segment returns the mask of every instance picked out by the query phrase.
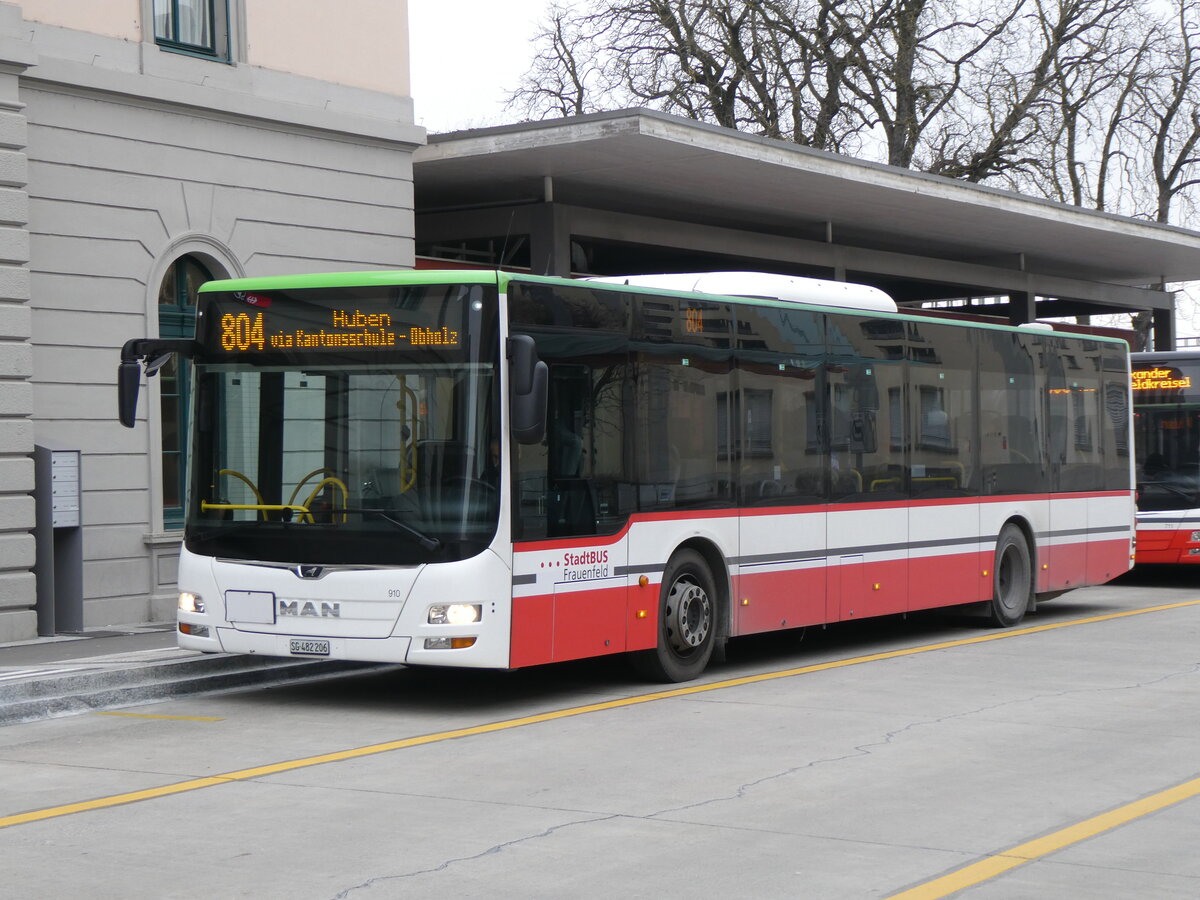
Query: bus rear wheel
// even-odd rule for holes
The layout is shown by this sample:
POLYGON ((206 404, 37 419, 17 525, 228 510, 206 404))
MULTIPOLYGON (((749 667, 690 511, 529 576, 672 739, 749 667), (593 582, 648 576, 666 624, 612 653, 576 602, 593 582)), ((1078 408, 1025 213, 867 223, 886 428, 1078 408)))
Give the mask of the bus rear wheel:
POLYGON ((998 539, 993 568, 993 597, 988 608, 990 623, 997 627, 1010 627, 1020 623, 1030 605, 1033 594, 1032 556, 1024 532, 1014 524, 1009 523, 1002 528, 998 539))
POLYGON ((704 671, 712 655, 716 640, 718 596, 714 579, 704 557, 692 550, 679 550, 670 560, 664 572, 660 595, 657 647, 634 654, 631 658, 636 668, 647 677, 667 682, 681 682, 694 679, 704 671))

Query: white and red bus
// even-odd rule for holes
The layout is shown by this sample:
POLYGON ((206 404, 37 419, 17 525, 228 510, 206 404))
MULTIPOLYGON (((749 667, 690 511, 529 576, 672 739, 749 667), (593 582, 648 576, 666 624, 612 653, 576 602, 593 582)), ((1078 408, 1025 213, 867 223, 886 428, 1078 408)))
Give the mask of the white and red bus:
POLYGON ((996 625, 1013 626, 1043 597, 1113 578, 1131 566, 1134 518, 1127 348, 1123 341, 906 315, 875 288, 748 273, 572 280, 489 272, 417 271, 272 277, 208 283, 201 291, 194 341, 133 340, 122 351, 121 421, 133 425, 142 364, 152 374, 173 351, 194 363, 188 510, 179 573, 179 644, 200 650, 502 669, 625 652, 650 676, 675 681, 695 678, 731 637, 936 607, 977 604, 996 625))
POLYGON ((1138 495, 1136 563, 1200 564, 1200 349, 1132 354, 1132 382, 1138 495))

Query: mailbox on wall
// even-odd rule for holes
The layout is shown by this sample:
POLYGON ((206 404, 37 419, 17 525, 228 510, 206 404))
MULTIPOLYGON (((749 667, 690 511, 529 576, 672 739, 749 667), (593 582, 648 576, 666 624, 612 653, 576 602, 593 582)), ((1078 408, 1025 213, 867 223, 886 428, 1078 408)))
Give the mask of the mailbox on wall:
POLYGON ((83 631, 82 586, 81 456, 79 450, 58 450, 36 445, 34 452, 36 496, 36 544, 37 618, 39 635, 48 636, 64 632, 83 631))

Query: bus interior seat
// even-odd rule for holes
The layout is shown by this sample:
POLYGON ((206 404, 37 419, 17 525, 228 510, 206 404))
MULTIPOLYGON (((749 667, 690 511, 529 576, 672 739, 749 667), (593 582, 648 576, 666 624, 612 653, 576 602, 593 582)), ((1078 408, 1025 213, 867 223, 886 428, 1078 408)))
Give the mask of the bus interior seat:
POLYGON ((856 470, 850 469, 848 470, 835 470, 833 474, 833 486, 836 494, 850 494, 861 493, 863 489, 862 475, 856 470))
POLYGON ((757 498, 760 500, 771 500, 780 497, 783 492, 782 484, 778 481, 772 480, 763 480, 758 483, 757 490, 757 498))

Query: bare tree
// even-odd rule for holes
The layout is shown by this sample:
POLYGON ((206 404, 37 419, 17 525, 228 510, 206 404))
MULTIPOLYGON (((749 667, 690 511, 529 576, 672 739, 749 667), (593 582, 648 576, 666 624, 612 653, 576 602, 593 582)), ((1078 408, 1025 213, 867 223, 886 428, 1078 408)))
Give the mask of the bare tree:
POLYGON ((1160 45, 1154 74, 1139 85, 1137 122, 1132 129, 1148 138, 1150 147, 1149 171, 1155 191, 1154 217, 1157 222, 1169 222, 1172 205, 1179 195, 1199 183, 1197 146, 1200 141, 1200 6, 1200 0, 1174 0, 1172 23, 1174 31, 1160 45))
POLYGON ((618 0, 582 13, 554 7, 538 39, 541 48, 522 83, 510 98, 510 108, 534 118, 640 104, 728 127, 826 149, 844 150, 852 137, 870 127, 869 117, 854 102, 847 82, 860 65, 863 48, 894 0, 735 0, 618 0))
POLYGON ((960 113, 966 116, 956 145, 943 145, 942 155, 927 168, 935 173, 977 182, 1002 174, 1012 180, 1037 170, 1043 159, 1038 138, 1046 119, 1053 116, 1056 99, 1055 90, 1080 69, 1089 69, 1110 32, 1133 10, 1132 0, 1032 0, 1022 16, 1011 18, 986 65, 966 91, 973 103, 961 106, 960 113))
POLYGON ((1146 78, 1151 52, 1162 36, 1155 22, 1148 27, 1139 10, 1128 4, 1102 12, 1106 15, 1075 46, 1054 56, 1047 91, 1036 116, 1031 117, 1024 147, 1024 163, 999 172, 1000 182, 1016 190, 1074 204, 1103 210, 1129 196, 1125 186, 1132 147, 1130 131, 1137 89, 1146 78))
POLYGON ((508 107, 530 118, 568 117, 599 111, 594 99, 607 100, 606 91, 610 88, 596 62, 593 48, 599 36, 584 28, 586 20, 573 14, 566 6, 552 5, 533 40, 540 47, 520 84, 509 96, 508 107))
POLYGON ((920 0, 898 0, 885 8, 864 41, 850 86, 858 102, 872 113, 874 125, 885 143, 887 163, 912 168, 921 156, 944 162, 944 153, 928 153, 930 146, 941 143, 933 134, 944 134, 948 123, 946 112, 953 112, 962 99, 961 92, 975 77, 974 62, 1002 34, 1027 0, 1015 0, 994 19, 981 12, 964 17, 957 14, 964 5, 920 0))
POLYGON ((975 182, 989 181, 1070 203, 1167 220, 1190 200, 1200 176, 1200 0, 1163 0, 1170 6, 1137 4, 1137 0, 575 0, 585 6, 556 5, 548 12, 531 68, 510 99, 510 108, 529 118, 572 115, 631 106, 650 107, 748 132, 975 182))

